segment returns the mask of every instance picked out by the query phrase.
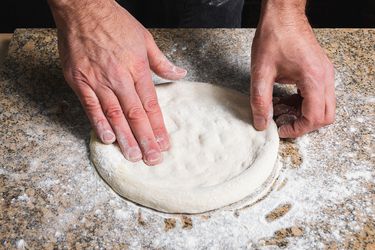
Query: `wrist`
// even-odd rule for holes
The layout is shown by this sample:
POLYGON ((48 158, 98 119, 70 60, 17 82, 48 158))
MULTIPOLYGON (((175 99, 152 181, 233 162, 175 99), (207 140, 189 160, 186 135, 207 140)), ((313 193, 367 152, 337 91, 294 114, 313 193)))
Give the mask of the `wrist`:
POLYGON ((261 15, 259 25, 263 25, 265 23, 270 23, 276 25, 287 26, 291 26, 303 22, 307 21, 305 13, 306 0, 263 0, 262 2, 261 15))

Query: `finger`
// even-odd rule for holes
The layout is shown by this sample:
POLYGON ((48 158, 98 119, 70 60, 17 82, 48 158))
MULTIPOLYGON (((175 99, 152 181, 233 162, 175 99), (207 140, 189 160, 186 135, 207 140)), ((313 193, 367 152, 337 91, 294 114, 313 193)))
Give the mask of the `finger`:
POLYGON ((166 57, 160 50, 156 44, 151 34, 147 32, 146 38, 147 54, 151 70, 161 77, 166 79, 173 80, 178 80, 186 76, 187 72, 185 69, 176 66, 166 58, 166 57))
POLYGON ((170 146, 169 139, 167 131, 165 127, 163 116, 158 102, 157 94, 155 90, 155 87, 152 81, 151 75, 149 70, 145 70, 143 73, 139 74, 139 76, 132 79, 136 79, 135 84, 135 88, 142 103, 143 107, 146 112, 156 140, 159 145, 161 150, 164 151, 168 150, 170 146))
POLYGON ((131 80, 129 78, 124 80, 125 84, 121 88, 115 89, 115 93, 119 101, 126 118, 135 137, 143 153, 143 157, 144 161, 147 165, 156 165, 162 161, 162 157, 159 145, 157 143, 150 124, 149 120, 131 80))
POLYGON ((87 85, 83 83, 77 83, 70 86, 74 86, 73 89, 77 95, 85 111, 96 134, 104 144, 109 144, 113 143, 116 139, 115 135, 103 112, 98 99, 94 91, 87 85))
POLYGON ((325 108, 325 125, 331 124, 333 123, 335 119, 336 103, 335 89, 334 80, 334 71, 332 67, 332 71, 329 74, 327 85, 325 87, 325 95, 326 93, 325 100, 326 103, 325 108))
POLYGON ((325 96, 324 85, 322 88, 322 84, 317 81, 305 80, 300 87, 302 98, 303 96, 301 111, 301 117, 300 117, 292 123, 284 125, 279 128, 279 136, 282 138, 295 138, 317 129, 322 126, 324 122, 325 110, 325 96))
POLYGON ((127 159, 134 162, 142 159, 142 154, 137 142, 135 139, 123 113, 121 106, 112 90, 102 85, 101 88, 97 90, 98 96, 103 109, 104 113, 112 127, 116 135, 117 141, 121 150, 125 157, 127 159))
POLYGON ((268 67, 259 67, 253 66, 251 72, 251 95, 250 99, 253 118, 253 122, 254 126, 257 130, 263 130, 267 128, 269 123, 273 116, 272 111, 272 93, 275 76, 273 71, 268 67))

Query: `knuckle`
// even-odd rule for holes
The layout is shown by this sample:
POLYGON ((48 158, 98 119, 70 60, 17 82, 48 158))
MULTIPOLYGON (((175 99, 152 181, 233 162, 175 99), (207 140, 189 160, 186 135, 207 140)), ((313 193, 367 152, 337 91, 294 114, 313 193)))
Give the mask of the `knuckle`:
POLYGON ((89 111, 92 111, 98 109, 99 105, 98 101, 97 100, 94 96, 88 95, 82 95, 81 102, 84 107, 89 111))
POLYGON ((251 65, 251 69, 250 67, 251 73, 251 79, 260 79, 264 76, 268 74, 272 74, 274 73, 274 69, 269 62, 270 62, 270 59, 264 59, 256 61, 254 58, 254 62, 251 65))
POLYGON ((106 119, 102 118, 98 118, 100 119, 96 119, 93 121, 93 125, 96 129, 97 127, 97 130, 101 132, 102 131, 104 131, 107 125, 108 124, 106 119))
POLYGON ((261 69, 260 67, 256 65, 252 65, 251 68, 251 76, 252 78, 256 78, 260 76, 261 76, 261 69))
POLYGON ((154 137, 142 137, 141 139, 140 137, 139 144, 140 146, 145 149, 154 149, 158 151, 160 151, 160 149, 154 137))
POLYGON ((310 119, 303 117, 304 118, 295 121, 293 125, 294 133, 294 137, 298 137, 303 135, 306 133, 315 129, 314 121, 310 119))
POLYGON ((262 96, 255 94, 256 95, 252 95, 251 100, 251 105, 253 108, 253 112, 257 114, 266 115, 267 115, 267 108, 269 105, 262 96))
POLYGON ((283 138, 293 138, 298 137, 296 130, 295 132, 292 126, 290 125, 284 125, 280 127, 280 132, 283 138))
POLYGON ((167 137, 165 138, 169 137, 167 135, 166 129, 163 127, 159 126, 157 127, 153 127, 153 129, 152 129, 154 133, 156 136, 157 137, 167 137))
POLYGON ((89 80, 88 74, 86 73, 80 68, 79 68, 74 67, 69 70, 64 71, 64 74, 68 81, 72 82, 73 83, 82 83, 89 84, 90 81, 89 80))
POLYGON ((145 58, 140 58, 142 59, 137 59, 133 64, 132 66, 133 72, 136 76, 140 76, 144 75, 147 71, 148 67, 149 69, 149 64, 147 59, 145 58))
POLYGON ((123 113, 120 107, 116 106, 112 106, 108 107, 105 111, 105 115, 108 119, 112 120, 116 120, 122 117, 123 115, 123 113))
POLYGON ((137 106, 136 106, 129 108, 126 112, 126 116, 129 120, 133 121, 138 120, 140 120, 144 118, 144 111, 141 107, 137 106))
POLYGON ((144 107, 146 111, 146 112, 153 113, 159 112, 160 109, 159 106, 157 98, 149 98, 148 100, 147 98, 144 104, 144 107))
POLYGON ((117 137, 118 138, 116 138, 119 144, 122 148, 126 148, 130 146, 132 142, 131 137, 129 134, 122 131, 121 131, 117 137))
POLYGON ((254 93, 251 97, 251 101, 252 105, 256 106, 257 107, 261 108, 266 106, 263 97, 258 94, 254 93))

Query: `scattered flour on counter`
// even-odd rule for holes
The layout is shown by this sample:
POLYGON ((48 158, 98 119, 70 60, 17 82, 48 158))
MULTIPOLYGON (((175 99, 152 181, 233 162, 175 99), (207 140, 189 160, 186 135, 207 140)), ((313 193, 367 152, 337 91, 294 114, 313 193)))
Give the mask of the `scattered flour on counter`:
MULTIPOLYGON (((324 212, 325 209, 335 209, 355 194, 360 194, 364 190, 363 185, 367 182, 374 182, 371 169, 367 163, 359 165, 345 171, 331 169, 326 167, 326 162, 322 161, 322 157, 313 157, 322 150, 313 146, 310 136, 305 136, 295 141, 303 161, 299 168, 284 168, 274 189, 265 199, 248 208, 238 210, 238 216, 232 211, 219 210, 209 213, 209 219, 202 219, 200 215, 190 216, 192 220, 192 228, 188 230, 182 228, 182 223, 179 215, 164 214, 146 208, 142 208, 117 196, 100 178, 91 164, 83 168, 79 164, 87 155, 86 149, 80 147, 81 143, 72 141, 70 150, 75 152, 67 159, 56 153, 56 160, 60 166, 53 169, 37 160, 30 161, 30 174, 39 174, 49 172, 35 185, 46 192, 58 186, 59 192, 54 195, 47 196, 50 203, 60 204, 57 217, 51 217, 44 226, 49 233, 60 240, 65 240, 66 232, 89 222, 93 218, 85 216, 91 214, 111 225, 111 230, 107 229, 109 238, 120 239, 132 247, 149 246, 153 248, 160 248, 172 246, 183 249, 196 248, 207 246, 213 248, 264 247, 268 239, 272 238, 278 230, 297 226, 303 229, 303 237, 287 237, 288 249, 299 249, 305 247, 320 248, 324 246, 322 239, 341 242, 345 237, 345 232, 349 230, 353 231, 361 229, 361 221, 349 216, 324 212), (283 216, 270 222, 264 216, 282 204, 291 204, 290 210, 283 216), (164 218, 176 218, 176 227, 164 233, 164 218), (140 226, 136 219, 142 211, 142 219, 147 227, 140 226), (123 238, 124 230, 132 231, 133 238, 123 238), (287 182, 281 189, 276 188, 285 181, 287 182), (64 179, 64 185, 60 184, 59 178, 64 179)), ((366 209, 366 203, 356 203, 351 205, 366 214, 374 216, 374 210, 366 209)), ((339 148, 341 143, 334 144, 328 141, 319 146, 325 148, 329 144, 339 148)), ((22 200, 27 198, 17 198, 22 200)))
MULTIPOLYGON (((279 183, 287 179, 286 185, 278 191, 274 190, 263 200, 249 208, 239 212, 238 218, 234 219, 232 214, 227 211, 214 212, 206 222, 193 215, 193 228, 186 234, 177 230, 161 235, 162 239, 154 243, 153 247, 166 247, 173 243, 177 246, 182 246, 193 236, 197 239, 201 239, 199 245, 208 245, 213 248, 240 247, 247 241, 247 246, 258 248, 263 242, 273 236, 276 231, 295 226, 301 226, 304 232, 303 237, 291 237, 287 238, 289 242, 288 249, 301 249, 301 247, 318 248, 324 247, 323 239, 327 242, 333 241, 341 242, 345 239, 346 233, 351 233, 347 230, 358 231, 361 227, 361 222, 345 215, 322 212, 327 209, 332 209, 347 201, 346 199, 363 192, 363 179, 374 182, 370 170, 366 170, 366 166, 360 166, 356 169, 346 172, 346 176, 354 176, 360 178, 348 178, 340 175, 339 169, 331 173, 327 173, 324 162, 319 162, 311 151, 308 136, 304 136, 296 141, 303 159, 303 164, 297 169, 286 169, 281 173, 279 183), (265 215, 280 205, 280 204, 291 203, 291 210, 280 218, 271 222, 267 222, 265 215), (206 242, 215 235, 226 235, 222 241, 206 242)), ((365 213, 367 204, 363 203, 355 203, 355 207, 365 213)), ((349 210, 351 205, 348 205, 349 210)))
POLYGON ((27 201, 25 202, 29 201, 29 198, 27 194, 23 194, 23 195, 18 196, 17 200, 20 201, 27 201))
MULTIPOLYGON (((284 168, 274 189, 267 197, 250 207, 234 211, 221 210, 201 215, 188 216, 192 221, 192 226, 185 227, 180 215, 163 214, 137 205, 121 198, 111 190, 96 172, 88 157, 87 141, 52 123, 48 120, 28 131, 26 136, 34 138, 40 154, 26 161, 27 172, 11 170, 0 166, 0 173, 11 180, 28 183, 35 194, 30 194, 23 190, 16 194, 11 206, 19 206, 19 211, 35 201, 44 204, 40 212, 35 213, 37 225, 33 230, 37 234, 59 243, 68 241, 68 236, 77 235, 77 240, 87 236, 88 240, 104 239, 108 242, 102 248, 110 248, 114 242, 122 242, 130 248, 174 248, 178 249, 201 248, 223 249, 240 248, 271 248, 276 245, 267 245, 267 240, 275 238, 275 233, 286 228, 301 227, 304 234, 298 237, 286 237, 287 249, 311 249, 324 248, 327 242, 333 241, 340 244, 349 236, 362 230, 366 219, 375 220, 375 214, 373 200, 365 198, 369 196, 367 185, 375 185, 373 158, 375 154, 371 150, 371 142, 374 138, 372 119, 361 113, 355 113, 358 108, 354 105, 364 105, 365 100, 352 96, 357 102, 337 99, 342 102, 356 103, 352 106, 338 106, 338 120, 335 124, 303 137, 295 141, 303 163, 297 168, 291 167, 290 159, 284 162, 284 168), (290 204, 290 209, 283 216, 269 222, 265 216, 283 204, 290 204), (177 224, 172 228, 165 231, 165 219, 174 218, 177 224), (43 134, 48 134, 48 144, 41 131, 47 130, 43 134)), ((27 237, 15 244, 21 246, 31 242, 27 237)), ((24 130, 30 129, 26 126, 24 130)))
POLYGON ((16 245, 17 249, 26 249, 27 247, 27 246, 26 242, 22 239, 16 241, 16 245))

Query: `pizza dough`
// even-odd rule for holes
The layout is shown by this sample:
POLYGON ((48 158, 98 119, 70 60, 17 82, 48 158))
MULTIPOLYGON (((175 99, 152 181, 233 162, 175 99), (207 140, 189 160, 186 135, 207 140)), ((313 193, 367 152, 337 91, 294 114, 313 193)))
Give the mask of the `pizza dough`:
MULTIPOLYGON (((126 198, 137 203, 160 211, 172 213, 199 213, 223 207, 239 201, 250 196, 255 192, 264 194, 264 190, 259 190, 272 177, 272 182, 277 176, 275 170, 279 141, 276 125, 272 122, 267 130, 260 132, 255 130, 251 124, 249 100, 248 96, 229 89, 205 83, 187 82, 176 82, 156 86, 159 101, 170 136, 172 148, 168 151, 163 153, 163 163, 156 166, 148 166, 141 162, 133 163, 126 160, 121 153, 119 148, 116 144, 108 145, 102 144, 92 132, 90 144, 91 158, 101 176, 117 193, 126 198)), ((259 195, 254 195, 252 201, 259 199, 259 195)))

